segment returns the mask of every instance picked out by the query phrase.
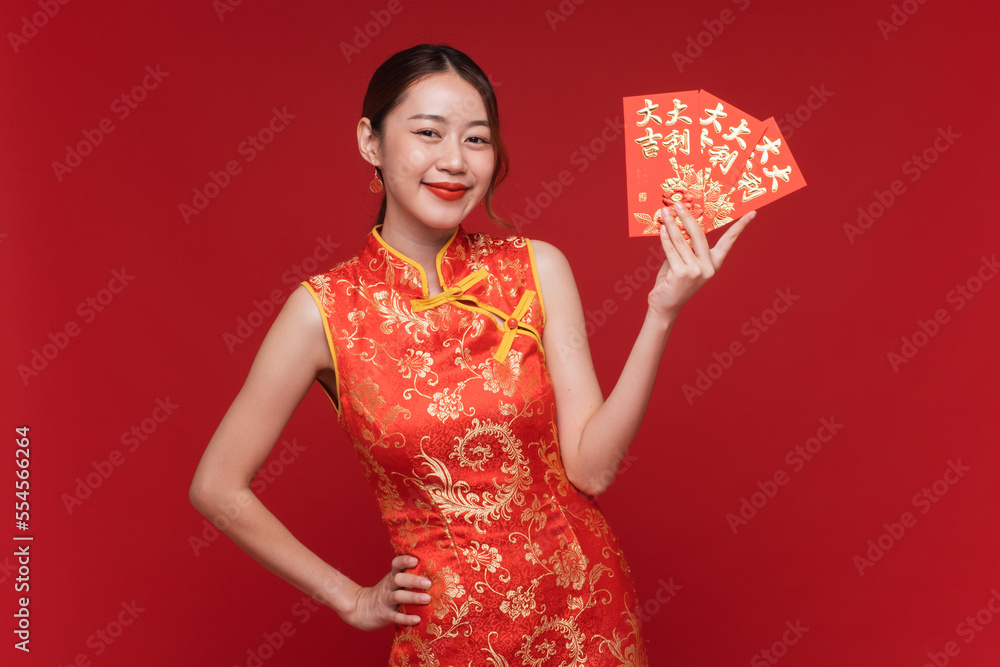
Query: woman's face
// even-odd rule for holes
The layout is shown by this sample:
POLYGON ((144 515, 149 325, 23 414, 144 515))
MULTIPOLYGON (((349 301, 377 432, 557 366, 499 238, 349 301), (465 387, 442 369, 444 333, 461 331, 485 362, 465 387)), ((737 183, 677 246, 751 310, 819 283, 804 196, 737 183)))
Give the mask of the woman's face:
POLYGON ((373 142, 375 164, 381 168, 387 196, 386 222, 418 222, 437 229, 449 229, 457 226, 485 196, 493 173, 495 158, 485 106, 477 90, 453 71, 424 77, 409 88, 400 103, 386 118, 381 138, 373 142))

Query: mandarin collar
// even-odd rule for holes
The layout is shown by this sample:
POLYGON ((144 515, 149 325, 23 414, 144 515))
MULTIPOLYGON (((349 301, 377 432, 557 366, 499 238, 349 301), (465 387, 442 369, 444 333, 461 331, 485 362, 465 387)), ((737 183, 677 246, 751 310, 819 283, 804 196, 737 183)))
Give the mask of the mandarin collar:
MULTIPOLYGON (((367 268, 380 274, 388 285, 411 298, 425 298, 429 296, 428 281, 423 267, 417 262, 391 247, 380 235, 381 224, 371 229, 359 258, 367 268)), ((436 256, 436 269, 442 290, 449 288, 470 272, 467 260, 469 256, 470 240, 468 234, 460 224, 436 256)))

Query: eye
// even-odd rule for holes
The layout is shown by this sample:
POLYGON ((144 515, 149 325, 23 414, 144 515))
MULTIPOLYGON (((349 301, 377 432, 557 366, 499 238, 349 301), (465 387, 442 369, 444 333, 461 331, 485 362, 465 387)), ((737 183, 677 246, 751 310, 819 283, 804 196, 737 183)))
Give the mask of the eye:
POLYGON ((489 145, 491 141, 487 138, 482 136, 472 136, 468 140, 476 144, 483 145, 489 145))
POLYGON ((421 129, 423 130, 418 130, 413 133, 415 134, 430 138, 437 136, 437 132, 435 130, 427 129, 421 129))

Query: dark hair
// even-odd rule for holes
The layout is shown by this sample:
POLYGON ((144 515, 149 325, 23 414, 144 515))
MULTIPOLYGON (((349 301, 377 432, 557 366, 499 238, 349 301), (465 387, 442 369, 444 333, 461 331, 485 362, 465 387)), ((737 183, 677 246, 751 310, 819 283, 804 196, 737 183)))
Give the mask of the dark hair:
MULTIPOLYGON (((509 162, 500 132, 498 107, 494 90, 488 78, 478 65, 464 53, 446 45, 421 44, 394 54, 379 66, 370 80, 363 103, 362 116, 369 119, 376 137, 382 134, 386 117, 398 106, 409 87, 421 79, 434 74, 446 72, 455 72, 478 91, 485 107, 495 154, 494 170, 484 201, 486 212, 493 221, 504 228, 513 229, 511 225, 500 218, 493 209, 492 200, 496 188, 508 174, 509 162)), ((387 200, 383 194, 376 224, 381 224, 384 220, 387 200)))

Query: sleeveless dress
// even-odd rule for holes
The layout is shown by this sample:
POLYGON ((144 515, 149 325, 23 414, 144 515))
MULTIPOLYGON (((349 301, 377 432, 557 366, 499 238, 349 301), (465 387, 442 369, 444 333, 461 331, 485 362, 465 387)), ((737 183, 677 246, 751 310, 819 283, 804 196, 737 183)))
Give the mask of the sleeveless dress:
POLYGON ((562 465, 556 429, 555 401, 542 350, 544 307, 530 240, 521 237, 501 238, 467 233, 460 225, 435 260, 443 293, 430 297, 423 267, 389 247, 374 228, 358 256, 304 282, 320 309, 336 369, 337 387, 325 389, 355 447, 378 504, 396 554, 410 554, 420 559, 413 571, 432 580, 430 604, 398 606, 401 611, 422 617, 416 626, 396 626, 389 665, 402 667, 647 666, 634 584, 622 551, 595 500, 570 484, 562 465))

